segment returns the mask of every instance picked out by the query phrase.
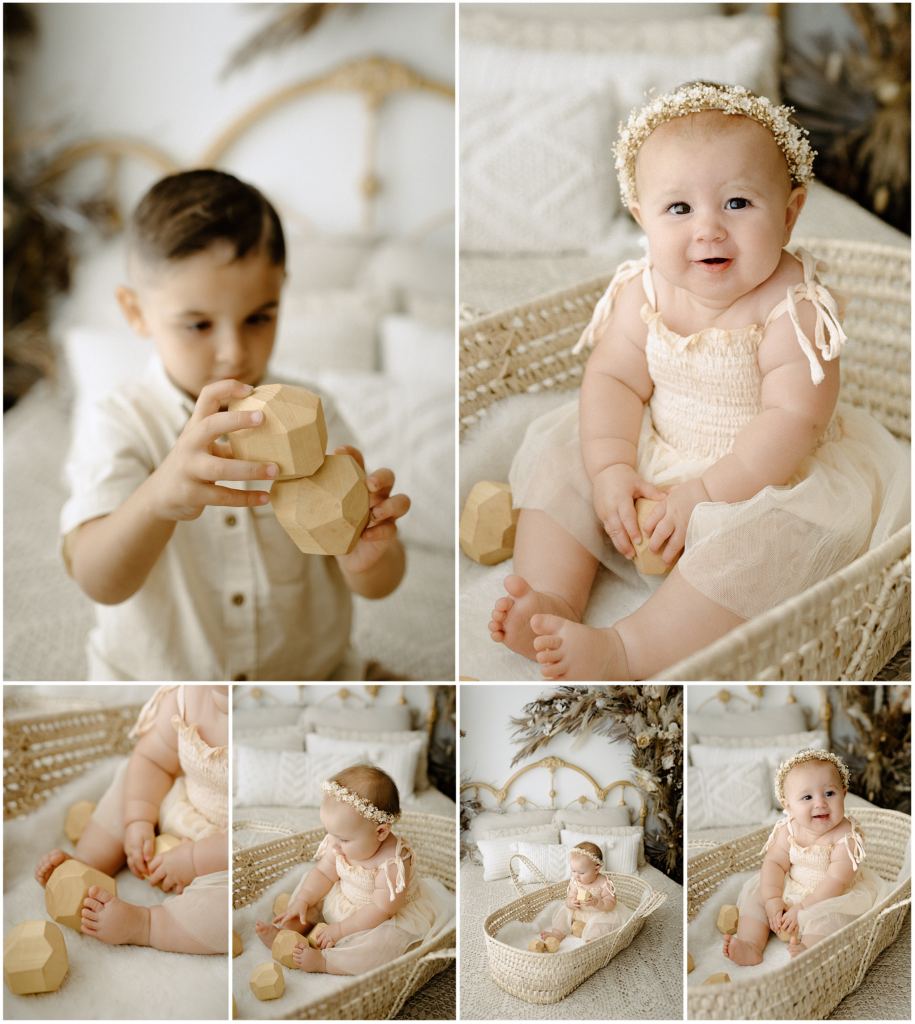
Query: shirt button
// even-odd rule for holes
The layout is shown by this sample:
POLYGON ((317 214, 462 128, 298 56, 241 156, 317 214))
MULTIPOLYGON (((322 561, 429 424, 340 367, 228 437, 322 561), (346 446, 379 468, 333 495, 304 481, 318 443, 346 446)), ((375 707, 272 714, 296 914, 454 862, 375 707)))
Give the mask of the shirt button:
POLYGON ((236 524, 236 519, 235 515, 230 514, 225 517, 225 522, 227 526, 231 527, 236 524))
POLYGON ((244 673, 238 673, 233 677, 233 681, 239 682, 243 681, 247 681, 247 675, 244 673))
POLYGON ((244 601, 244 595, 240 593, 237 593, 232 596, 232 603, 237 606, 240 606, 244 601))

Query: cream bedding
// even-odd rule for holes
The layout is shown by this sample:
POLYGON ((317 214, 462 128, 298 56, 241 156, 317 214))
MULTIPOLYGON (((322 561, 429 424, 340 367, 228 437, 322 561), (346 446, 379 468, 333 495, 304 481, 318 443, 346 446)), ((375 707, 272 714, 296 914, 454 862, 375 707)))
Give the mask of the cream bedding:
POLYGON ((638 875, 653 888, 667 890, 670 899, 646 919, 643 929, 629 947, 616 955, 607 967, 596 972, 560 1003, 539 1006, 513 997, 497 986, 490 975, 483 928, 484 920, 496 910, 518 898, 510 879, 483 882, 483 866, 464 860, 460 876, 461 919, 460 930, 461 1019, 510 1020, 598 1019, 613 1020, 653 1019, 681 1019, 683 1014, 682 961, 683 888, 649 865, 641 869, 638 875))

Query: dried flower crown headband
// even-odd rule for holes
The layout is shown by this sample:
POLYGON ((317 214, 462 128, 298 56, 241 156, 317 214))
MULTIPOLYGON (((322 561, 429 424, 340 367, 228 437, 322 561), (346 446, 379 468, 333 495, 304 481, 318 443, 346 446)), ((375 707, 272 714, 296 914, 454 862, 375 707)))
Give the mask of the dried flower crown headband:
POLYGON ((799 185, 806 185, 813 179, 813 158, 816 154, 807 141, 807 130, 790 123, 789 116, 795 108, 774 105, 765 97, 751 96, 748 90, 740 86, 721 86, 708 83, 695 83, 681 86, 672 92, 659 96, 644 106, 633 110, 625 126, 621 125, 620 136, 614 148, 615 162, 624 202, 630 207, 637 202, 635 179, 635 162, 638 151, 645 140, 659 125, 674 118, 707 110, 719 110, 725 113, 742 115, 755 120, 771 131, 787 161, 792 180, 799 185))
POLYGON ((603 867, 603 861, 591 852, 582 849, 578 847, 575 847, 570 850, 570 859, 572 855, 578 855, 586 857, 590 859, 599 867, 603 867))
POLYGON ((355 808, 362 816, 379 824, 394 824, 400 815, 382 811, 371 802, 335 782, 324 779, 321 784, 321 792, 332 796, 338 800, 349 804, 355 808))
POLYGON ((839 772, 844 790, 848 791, 850 780, 850 771, 842 759, 836 754, 821 750, 804 749, 783 762, 776 771, 775 780, 775 790, 777 797, 781 800, 785 799, 784 794, 784 781, 790 770, 800 764, 815 760, 832 763, 839 772))

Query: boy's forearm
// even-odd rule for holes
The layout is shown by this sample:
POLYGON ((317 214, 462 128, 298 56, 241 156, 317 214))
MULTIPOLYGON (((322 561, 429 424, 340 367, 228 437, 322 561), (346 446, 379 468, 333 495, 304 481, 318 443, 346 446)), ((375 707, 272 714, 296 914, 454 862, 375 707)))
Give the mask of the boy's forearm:
POLYGON ((83 591, 92 599, 102 604, 117 604, 131 597, 142 585, 173 534, 177 522, 162 519, 154 513, 149 497, 150 477, 113 513, 85 523, 81 526, 72 559, 73 576, 83 591))
POLYGON ((404 576, 406 559, 403 546, 399 538, 395 537, 375 564, 363 573, 351 573, 341 564, 340 566, 347 586, 352 592, 369 599, 384 598, 395 590, 404 576))
POLYGON ((169 791, 174 781, 173 777, 159 765, 143 755, 142 751, 136 748, 129 760, 124 783, 124 826, 136 821, 145 821, 153 825, 157 824, 160 804, 169 791))
POLYGON ((644 409, 644 402, 630 387, 612 376, 595 371, 584 379, 580 401, 580 440, 585 467, 591 481, 602 471, 612 465, 623 463, 634 468, 637 460, 638 441, 644 409))
POLYGON ((228 836, 223 832, 192 843, 192 857, 195 874, 199 876, 228 869, 229 854, 228 847, 228 836))

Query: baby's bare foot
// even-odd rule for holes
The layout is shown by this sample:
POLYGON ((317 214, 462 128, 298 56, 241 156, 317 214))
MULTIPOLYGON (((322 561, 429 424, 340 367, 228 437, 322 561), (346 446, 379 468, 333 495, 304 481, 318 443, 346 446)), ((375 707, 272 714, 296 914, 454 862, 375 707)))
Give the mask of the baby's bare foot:
POLYGON ((535 634, 530 625, 531 616, 540 613, 557 614, 573 621, 577 618, 568 604, 557 595, 536 591, 520 576, 513 574, 505 578, 504 585, 510 596, 496 600, 489 627, 493 641, 504 643, 513 651, 531 660, 537 660, 534 645, 535 634))
POLYGON ((565 938, 565 934, 554 929, 552 930, 541 931, 540 936, 541 940, 544 940, 550 937, 554 937, 561 941, 565 938))
POLYGON ((724 935, 723 952, 726 957, 736 964, 744 966, 752 966, 762 962, 763 958, 759 950, 748 942, 731 935, 724 935))
POLYGON ((804 944, 799 942, 798 941, 796 936, 792 936, 789 944, 787 948, 789 955, 793 958, 797 956, 801 953, 807 950, 808 947, 804 944))
POLYGON ((35 879, 44 887, 46 887, 47 882, 54 870, 67 859, 72 859, 70 854, 59 849, 55 849, 43 856, 36 866, 35 871, 35 879))
POLYGON ((83 933, 109 944, 124 944, 149 945, 150 909, 126 903, 102 887, 91 886, 87 897, 84 901, 81 924, 83 933))
POLYGON ((326 973, 326 967, 324 957, 319 951, 310 946, 305 939, 297 941, 292 953, 292 958, 298 969, 311 973, 326 973))
POLYGON ((535 637, 533 644, 536 660, 540 663, 543 676, 548 679, 562 679, 592 681, 622 681, 631 679, 623 643, 615 627, 595 628, 556 615, 539 614, 532 616, 530 624, 535 637))
POLYGON ((256 933, 261 940, 267 947, 272 949, 273 942, 279 932, 278 928, 271 924, 267 924, 258 920, 255 922, 255 929, 256 933))

